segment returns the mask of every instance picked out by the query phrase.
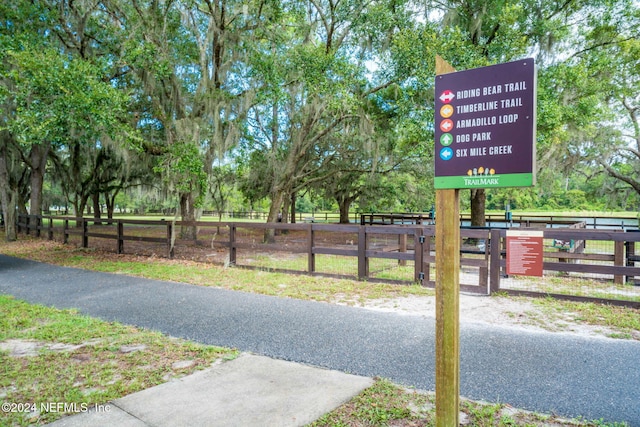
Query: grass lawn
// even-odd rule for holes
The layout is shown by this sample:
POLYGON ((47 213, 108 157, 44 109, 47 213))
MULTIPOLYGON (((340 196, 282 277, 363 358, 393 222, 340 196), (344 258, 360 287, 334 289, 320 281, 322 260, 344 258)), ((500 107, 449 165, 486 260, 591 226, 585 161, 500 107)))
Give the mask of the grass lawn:
POLYGON ((0 425, 25 425, 49 423, 66 413, 57 404, 73 412, 81 412, 123 396, 211 366, 216 361, 235 358, 238 351, 199 344, 166 336, 159 333, 80 315, 74 311, 29 304, 0 294, 0 400, 4 403, 0 412, 0 425))

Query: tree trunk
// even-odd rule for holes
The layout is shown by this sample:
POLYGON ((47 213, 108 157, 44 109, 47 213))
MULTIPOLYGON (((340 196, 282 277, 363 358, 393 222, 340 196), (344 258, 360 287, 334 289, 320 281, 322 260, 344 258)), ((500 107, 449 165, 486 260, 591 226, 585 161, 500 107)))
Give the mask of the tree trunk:
POLYGON ((14 241, 17 239, 16 224, 16 207, 15 200, 16 194, 11 189, 9 171, 7 166, 8 148, 7 150, 6 132, 2 132, 2 138, 0 141, 0 203, 2 206, 2 213, 4 221, 5 233, 5 239, 8 241, 14 241))
POLYGON ((9 242, 16 240, 18 236, 16 232, 16 209, 15 194, 13 194, 9 185, 9 175, 7 170, 6 151, 0 145, 0 203, 2 206, 2 217, 4 221, 4 233, 5 239, 9 242))
POLYGON ((471 189, 471 226, 475 226, 482 227, 486 225, 485 209, 486 199, 486 193, 485 189, 471 189))
POLYGON ((194 201, 193 193, 189 192, 190 193, 184 193, 180 195, 180 201, 181 219, 183 223, 181 227, 180 236, 184 239, 197 240, 197 228, 195 224, 196 218, 195 199, 194 201))
POLYGON ((16 225, 17 223, 16 212, 15 193, 9 192, 6 195, 4 191, 0 191, 0 196, 3 210, 2 211, 4 221, 5 233, 5 241, 13 241, 17 240, 17 234, 16 225))
POLYGON ((283 197, 283 200, 281 213, 282 215, 277 218, 281 220, 278 222, 287 223, 289 222, 289 215, 291 207, 291 199, 288 197, 283 197))
POLYGON ((42 143, 40 144, 33 144, 30 153, 30 167, 31 171, 30 178, 31 189, 30 196, 30 215, 42 215, 42 200, 43 184, 47 161, 50 148, 50 143, 42 143))
POLYGON ((349 222, 349 212, 351 201, 349 198, 342 198, 344 199, 338 201, 339 207, 340 219, 340 223, 343 224, 348 224, 349 222))
MULTIPOLYGON (((88 196, 81 196, 79 200, 78 199, 76 195, 76 200, 74 200, 74 203, 75 217, 79 219, 79 218, 83 218, 85 209, 87 206, 88 196)), ((76 227, 80 228, 82 225, 80 221, 76 219, 76 227)))
POLYGON ((24 216, 29 215, 29 212, 26 207, 26 202, 25 198, 20 192, 17 188, 15 191, 15 200, 16 208, 19 214, 24 216))
MULTIPOLYGON (((284 195, 283 191, 276 191, 272 197, 272 201, 267 219, 267 223, 273 223, 277 222, 278 214, 281 213, 282 204, 283 204, 284 195)), ((275 230, 272 228, 266 228, 264 234, 264 243, 275 243, 275 230)))
POLYGON ((92 197, 92 201, 94 214, 93 216, 95 221, 94 220, 94 225, 100 225, 102 224, 101 220, 100 222, 101 216, 100 195, 99 193, 96 193, 91 196, 92 197))
POLYGON ((290 223, 295 224, 296 222, 296 199, 297 197, 295 192, 293 192, 291 196, 291 212, 290 223))
POLYGON ((119 193, 119 189, 116 189, 112 194, 108 192, 104 193, 106 203, 107 211, 107 215, 108 219, 113 219, 113 217, 115 209, 115 199, 118 193, 119 193))

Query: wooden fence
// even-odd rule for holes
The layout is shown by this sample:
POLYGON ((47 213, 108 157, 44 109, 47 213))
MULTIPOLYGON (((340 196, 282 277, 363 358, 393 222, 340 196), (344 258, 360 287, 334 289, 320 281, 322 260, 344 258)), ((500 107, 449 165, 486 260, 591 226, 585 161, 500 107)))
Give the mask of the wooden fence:
MULTIPOLYGON (((398 283, 416 283, 430 287, 435 287, 435 227, 431 225, 385 225, 307 224, 232 222, 199 222, 184 224, 178 221, 103 219, 97 224, 94 219, 44 216, 19 216, 18 229, 30 234, 42 235, 68 243, 72 240, 84 248, 91 246, 122 253, 144 253, 144 247, 152 246, 169 258, 176 256, 248 268, 398 283), (197 239, 185 240, 173 235, 183 226, 197 227, 197 239), (270 232, 273 236, 271 243, 263 243, 265 235, 270 232)), ((499 292, 529 295, 550 295, 562 298, 594 300, 640 307, 640 232, 549 228, 543 229, 545 244, 543 267, 547 281, 506 276, 506 229, 462 228, 461 233, 461 290, 484 295, 499 292), (581 292, 566 289, 571 280, 581 280, 574 287, 581 292), (602 288, 618 287, 604 296, 602 288), (550 282, 559 277, 562 286, 550 282)))
MULTIPOLYGON (((555 227, 584 221, 586 228, 620 230, 634 229, 640 227, 640 214, 617 217, 580 216, 569 218, 567 216, 538 214, 521 215, 510 212, 499 213, 489 213, 485 217, 488 224, 503 224, 517 225, 523 227, 533 227, 553 223, 555 227)), ((372 225, 397 224, 432 224, 434 212, 402 213, 361 213, 357 212, 351 214, 349 220, 351 224, 372 225)), ((231 220, 249 220, 266 221, 269 212, 259 211, 203 211, 203 217, 223 218, 231 220)), ((339 223, 339 212, 322 212, 297 212, 294 219, 299 223, 339 223)), ((168 211, 163 213, 159 211, 153 211, 152 215, 157 214, 163 214, 167 216, 174 216, 176 212, 168 211)), ((470 221, 470 215, 466 213, 461 213, 461 221, 470 221)), ((54 216, 63 216, 59 210, 54 216)))

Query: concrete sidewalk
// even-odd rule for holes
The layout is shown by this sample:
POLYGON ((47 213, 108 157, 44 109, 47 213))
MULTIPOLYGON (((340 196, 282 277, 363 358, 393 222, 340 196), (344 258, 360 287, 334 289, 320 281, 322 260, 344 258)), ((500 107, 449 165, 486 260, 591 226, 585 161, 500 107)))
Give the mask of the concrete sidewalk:
POLYGON ((61 419, 49 425, 56 427, 87 427, 118 426, 122 427, 173 426, 300 426, 312 422, 346 402, 374 382, 371 378, 352 375, 332 370, 316 368, 298 363, 289 362, 244 353, 236 359, 170 382, 138 392, 85 412, 61 419))

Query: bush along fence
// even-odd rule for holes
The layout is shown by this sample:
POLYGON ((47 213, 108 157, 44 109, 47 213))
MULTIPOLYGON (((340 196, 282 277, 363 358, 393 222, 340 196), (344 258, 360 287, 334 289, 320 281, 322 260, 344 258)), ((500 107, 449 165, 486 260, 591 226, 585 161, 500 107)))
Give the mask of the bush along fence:
MULTIPOLYGON (((102 219, 43 216, 19 216, 18 227, 19 232, 60 240, 65 243, 123 253, 188 259, 246 268, 405 284, 417 283, 429 287, 435 287, 435 226, 422 224, 402 225, 356 225, 307 223, 303 224, 234 222, 201 222, 185 223, 179 221, 102 219), (187 239, 179 237, 188 231, 191 237, 187 239)), ((553 225, 536 223, 537 229, 544 231, 543 277, 511 276, 506 274, 506 228, 461 228, 461 291, 485 295, 500 292, 519 295, 544 296, 578 300, 589 300, 640 307, 640 232, 636 230, 604 230, 586 229, 584 223, 553 225)))

